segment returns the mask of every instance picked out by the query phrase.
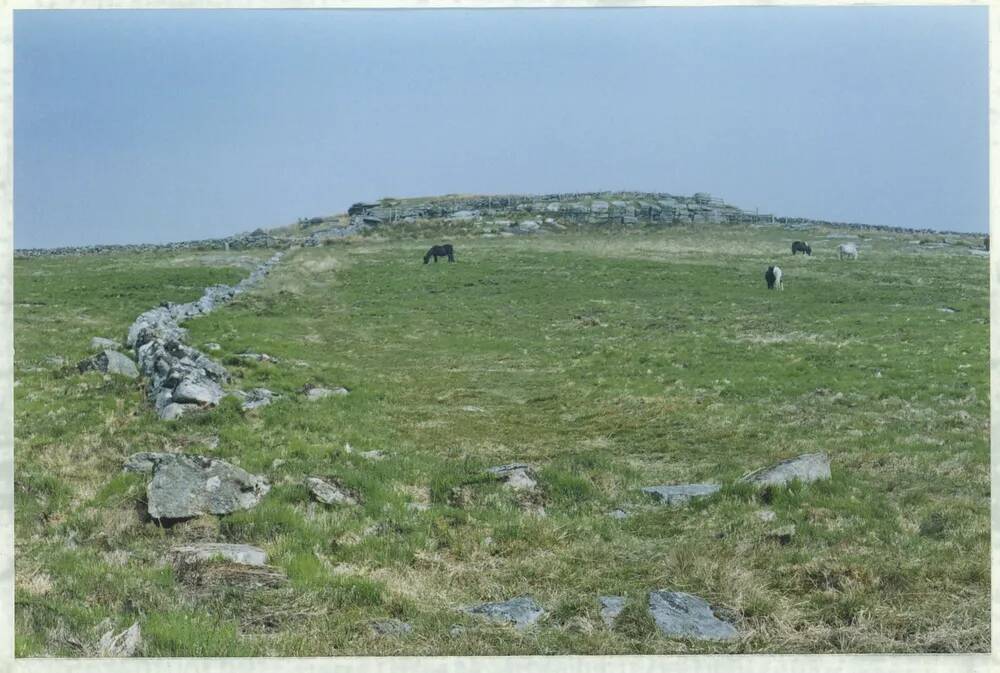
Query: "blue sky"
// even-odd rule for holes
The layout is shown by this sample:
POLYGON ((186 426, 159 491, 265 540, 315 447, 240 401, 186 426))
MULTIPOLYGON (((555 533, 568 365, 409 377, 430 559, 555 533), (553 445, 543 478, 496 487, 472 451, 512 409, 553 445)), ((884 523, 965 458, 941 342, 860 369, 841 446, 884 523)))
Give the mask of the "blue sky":
POLYGON ((299 218, 341 212, 354 202, 388 196, 635 189, 685 194, 706 190, 738 206, 784 215, 940 229, 987 231, 987 11, 985 7, 753 7, 548 10, 14 11, 14 198, 16 247, 186 240, 283 225, 299 218))

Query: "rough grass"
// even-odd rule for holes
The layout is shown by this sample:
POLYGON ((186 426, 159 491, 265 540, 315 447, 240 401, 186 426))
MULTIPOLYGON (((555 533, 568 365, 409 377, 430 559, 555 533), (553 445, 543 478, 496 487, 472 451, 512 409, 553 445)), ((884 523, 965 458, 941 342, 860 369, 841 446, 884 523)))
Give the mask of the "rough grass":
POLYGON ((412 226, 405 241, 363 239, 289 253, 261 289, 189 325, 194 346, 213 340, 240 388, 266 387, 285 396, 274 405, 244 414, 232 399, 209 414, 160 423, 136 384, 46 363, 48 355, 64 356, 69 366, 86 355, 91 336, 122 337, 134 316, 164 300, 189 301, 206 285, 244 276, 247 253, 116 255, 15 261, 16 647, 18 656, 80 656, 109 628, 140 622, 150 656, 780 652, 984 652, 989 650, 988 291, 986 258, 969 255, 967 240, 933 248, 904 235, 866 235, 858 262, 837 262, 835 231, 791 232, 776 228, 686 228, 507 238, 454 238, 458 263, 421 264, 421 255, 443 230, 412 226), (120 473, 122 458, 138 450, 183 450, 218 456, 269 477, 274 489, 254 510, 161 528, 143 518, 144 479, 120 473), (166 561, 166 548, 190 540, 241 541, 264 547, 289 583, 246 593, 232 587, 193 591, 166 561), (647 591, 664 587, 699 594, 736 625, 743 637, 732 643, 701 643, 661 638, 641 605, 647 591), (833 457, 832 481, 759 494, 731 484, 742 473, 786 457, 820 449, 833 457), (536 629, 523 632, 482 623, 458 611, 463 605, 532 594, 548 611, 536 629), (658 506, 638 490, 644 485, 717 480, 722 492, 678 510, 658 506), (482 474, 485 467, 515 461, 532 463, 541 487, 535 494, 513 494, 482 474), (327 476, 363 496, 359 507, 329 508, 310 501, 302 478, 327 476), (597 595, 625 595, 632 601, 611 631, 600 620, 597 595), (348 387, 350 396, 307 403, 299 391, 307 384, 348 387), (402 618, 415 626, 408 637, 375 636, 371 620, 402 618), (764 290, 763 269, 775 262, 785 270, 785 292, 764 290), (813 244, 814 257, 790 257, 790 242, 801 237, 813 244), (242 350, 268 353, 277 363, 233 359, 242 350), (796 535, 784 545, 767 534, 791 523, 796 535), (606 515, 619 506, 633 513, 622 521, 606 515), (778 515, 770 524, 756 517, 765 506, 778 515), (360 453, 378 449, 389 455, 373 461, 360 453))

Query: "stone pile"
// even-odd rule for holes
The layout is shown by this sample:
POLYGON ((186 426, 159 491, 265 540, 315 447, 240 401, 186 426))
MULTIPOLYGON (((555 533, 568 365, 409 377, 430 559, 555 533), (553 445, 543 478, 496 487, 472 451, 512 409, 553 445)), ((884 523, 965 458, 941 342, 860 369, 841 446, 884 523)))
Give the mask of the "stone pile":
POLYGON ((215 285, 207 288, 197 301, 180 304, 167 303, 141 314, 129 328, 126 344, 135 352, 140 371, 149 379, 148 393, 159 416, 165 420, 175 419, 190 410, 217 405, 225 394, 221 386, 228 378, 226 371, 222 366, 194 348, 183 343, 188 332, 180 325, 183 321, 212 312, 262 280, 282 257, 279 252, 254 269, 252 273, 235 285, 215 285))

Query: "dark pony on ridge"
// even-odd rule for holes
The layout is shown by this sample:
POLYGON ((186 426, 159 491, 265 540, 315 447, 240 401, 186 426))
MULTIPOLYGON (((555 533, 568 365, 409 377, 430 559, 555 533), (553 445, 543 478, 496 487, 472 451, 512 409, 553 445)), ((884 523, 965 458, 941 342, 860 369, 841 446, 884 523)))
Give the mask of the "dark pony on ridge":
POLYGON ((450 244, 432 246, 424 256, 423 259, 424 264, 428 263, 432 256, 436 264, 438 257, 447 257, 449 262, 455 262, 453 246, 450 244))

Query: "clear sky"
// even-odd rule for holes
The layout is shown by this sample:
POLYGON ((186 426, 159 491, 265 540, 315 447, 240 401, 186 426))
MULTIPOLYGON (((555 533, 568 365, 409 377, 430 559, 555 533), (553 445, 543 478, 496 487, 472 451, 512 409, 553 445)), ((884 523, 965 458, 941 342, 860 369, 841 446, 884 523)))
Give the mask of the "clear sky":
POLYGON ((688 194, 703 190, 741 207, 781 215, 953 230, 987 231, 987 8, 983 7, 805 8, 540 9, 542 10, 14 11, 14 198, 16 247, 187 240, 288 224, 300 217, 333 214, 360 200, 451 193, 533 193, 626 189, 688 194))

